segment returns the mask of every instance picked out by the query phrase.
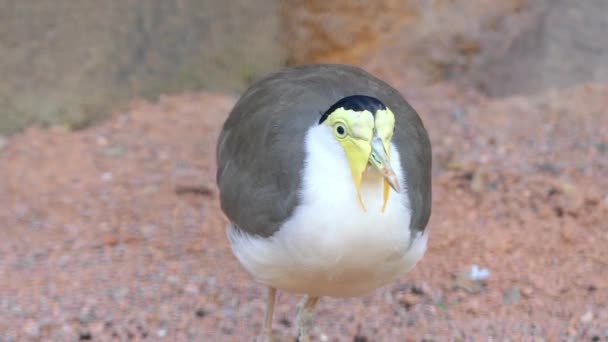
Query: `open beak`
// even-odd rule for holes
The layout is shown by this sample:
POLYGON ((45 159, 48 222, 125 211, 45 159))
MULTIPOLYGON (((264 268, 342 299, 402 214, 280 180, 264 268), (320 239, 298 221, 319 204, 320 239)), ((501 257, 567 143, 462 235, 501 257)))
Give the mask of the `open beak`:
POLYGON ((371 146, 372 150, 369 159, 369 163, 379 171, 386 181, 394 191, 398 193, 400 192, 400 188, 398 179, 390 164, 390 160, 385 149, 385 147, 381 139, 375 134, 372 139, 371 146))
POLYGON ((398 179, 390 164, 390 159, 382 140, 374 133, 371 144, 371 151, 369 159, 369 163, 380 172, 384 179, 383 203, 382 212, 385 211, 388 201, 391 187, 396 193, 400 192, 400 188, 398 179))
POLYGON ((374 133, 372 139, 371 144, 364 140, 354 140, 345 146, 351 169, 352 175, 357 191, 358 199, 362 209, 366 211, 365 205, 361 196, 360 188, 364 172, 370 164, 381 173, 384 178, 383 204, 382 211, 383 213, 388 202, 391 187, 396 192, 400 192, 400 187, 398 179, 390 164, 390 158, 381 139, 374 133))

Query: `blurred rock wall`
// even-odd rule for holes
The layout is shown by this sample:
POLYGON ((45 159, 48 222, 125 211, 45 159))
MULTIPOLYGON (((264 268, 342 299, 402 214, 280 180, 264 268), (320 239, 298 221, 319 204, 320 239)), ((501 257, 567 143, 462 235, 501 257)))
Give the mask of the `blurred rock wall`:
POLYGON ((607 81, 608 74, 608 0, 406 0, 348 1, 292 0, 227 1, 209 0, 128 0, 76 1, 0 0, 0 134, 6 134, 33 122, 48 124, 66 123, 72 127, 82 126, 106 114, 130 98, 201 89, 239 92, 255 78, 286 64, 293 65, 315 62, 349 63, 361 66, 402 89, 427 86, 444 80, 456 80, 498 96, 527 93, 589 81, 607 81))
POLYGON ((290 64, 300 64, 308 61, 323 62, 340 62, 344 61, 362 66, 376 74, 407 86, 423 86, 467 72, 496 52, 496 47, 520 33, 519 27, 528 17, 528 3, 524 0, 380 0, 372 2, 358 1, 327 1, 311 0, 305 1, 289 0, 284 12, 288 26, 285 32, 290 64))
POLYGON ((563 88, 586 82, 608 82, 608 1, 604 0, 536 0, 533 20, 529 21, 514 40, 510 41, 505 50, 484 61, 482 66, 476 70, 471 78, 491 95, 500 96, 516 94, 525 94, 551 88, 563 88))
POLYGON ((152 96, 162 93, 204 88, 218 90, 239 91, 252 79, 284 63, 285 49, 277 43, 280 22, 277 15, 279 8, 276 0, 242 0, 224 1, 202 0, 122 0, 86 1, 60 0, 47 1, 31 0, 0 0, 0 134, 10 132, 32 122, 40 122, 49 124, 66 123, 72 126, 84 125, 107 112, 123 101, 135 96, 152 96))
POLYGON ((290 64, 313 62, 347 62, 360 65, 400 87, 420 87, 444 80, 457 80, 480 89, 491 95, 502 96, 535 92, 554 87, 562 87, 588 81, 608 81, 608 1, 604 0, 381 0, 372 2, 354 1, 287 0, 288 5, 284 10, 287 26, 285 33, 290 64))

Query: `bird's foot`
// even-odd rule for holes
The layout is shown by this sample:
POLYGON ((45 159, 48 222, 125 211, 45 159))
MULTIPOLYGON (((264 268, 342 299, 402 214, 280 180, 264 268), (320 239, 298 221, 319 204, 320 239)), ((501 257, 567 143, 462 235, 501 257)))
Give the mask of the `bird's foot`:
POLYGON ((255 339, 255 342, 273 342, 272 325, 272 319, 274 311, 274 306, 275 304, 277 289, 272 287, 268 287, 268 293, 266 313, 265 317, 264 324, 261 334, 255 339))
POLYGON ((318 297, 313 297, 305 296, 303 300, 298 304, 297 309, 296 319, 297 329, 297 342, 309 342, 310 340, 309 334, 313 327, 314 319, 314 308, 319 299, 318 297))

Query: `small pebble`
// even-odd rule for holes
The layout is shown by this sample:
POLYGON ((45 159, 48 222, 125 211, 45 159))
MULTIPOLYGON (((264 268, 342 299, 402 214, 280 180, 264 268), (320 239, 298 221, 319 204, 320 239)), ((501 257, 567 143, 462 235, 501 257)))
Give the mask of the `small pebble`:
POLYGON ((368 342, 368 338, 366 336, 360 335, 359 334, 357 335, 353 338, 353 342, 368 342))
POLYGON ((79 333, 79 340, 84 341, 88 340, 92 340, 93 339, 92 334, 88 331, 84 331, 79 333))
POLYGON ((423 296, 421 295, 429 294, 432 292, 431 290, 426 284, 422 283, 423 284, 417 284, 412 286, 411 288, 411 292, 416 295, 423 296))
POLYGON ((113 178, 113 174, 110 172, 106 172, 102 174, 101 177, 102 180, 108 182, 106 181, 111 181, 113 178))
POLYGON ((469 273, 469 279, 473 281, 481 281, 489 279, 490 273, 489 269, 479 267, 479 266, 475 264, 471 266, 471 269, 469 273))
POLYGON ((588 323, 592 322, 593 318, 593 313, 590 311, 589 311, 582 315, 580 319, 581 323, 588 323))
POLYGON ((99 146, 105 146, 109 143, 108 142, 107 138, 101 135, 99 135, 96 137, 96 141, 99 146))
POLYGON ((516 303, 520 300, 521 296, 519 288, 513 287, 506 290, 503 296, 503 302, 508 305, 511 305, 516 303))
POLYGON ((416 305, 420 301, 420 297, 412 293, 405 293, 399 300, 400 304, 404 306, 406 310, 409 310, 411 307, 416 305))
POLYGON ((200 308, 196 310, 195 315, 199 318, 204 318, 208 313, 205 309, 201 308, 200 308))
POLYGON ((165 329, 158 329, 156 333, 158 337, 162 338, 166 336, 167 334, 167 330, 165 329))
POLYGON ((534 291, 532 287, 524 287, 521 291, 524 296, 528 297, 532 296, 532 295, 534 291))
POLYGON ((167 282, 172 285, 176 285, 180 283, 180 281, 179 277, 171 275, 166 277, 167 281, 167 282))
POLYGON ((106 155, 112 157, 121 156, 126 153, 124 147, 120 146, 113 146, 105 149, 104 152, 106 155))
POLYGON ((279 323, 285 327, 291 327, 292 323, 291 322, 288 318, 284 317, 282 317, 279 321, 279 323))

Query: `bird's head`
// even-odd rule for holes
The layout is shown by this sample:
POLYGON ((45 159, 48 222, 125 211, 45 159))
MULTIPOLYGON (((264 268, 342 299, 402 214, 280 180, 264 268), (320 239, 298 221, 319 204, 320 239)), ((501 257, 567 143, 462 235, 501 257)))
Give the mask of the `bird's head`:
POLYGON ((379 100, 373 97, 358 95, 344 97, 331 106, 321 117, 318 124, 325 124, 332 128, 334 137, 342 146, 346 154, 357 191, 358 199, 364 211, 365 206, 361 197, 360 188, 363 175, 369 165, 384 177, 384 201, 383 208, 385 208, 391 187, 398 193, 400 188, 398 179, 390 164, 390 143, 394 132, 395 118, 393 112, 379 100))

